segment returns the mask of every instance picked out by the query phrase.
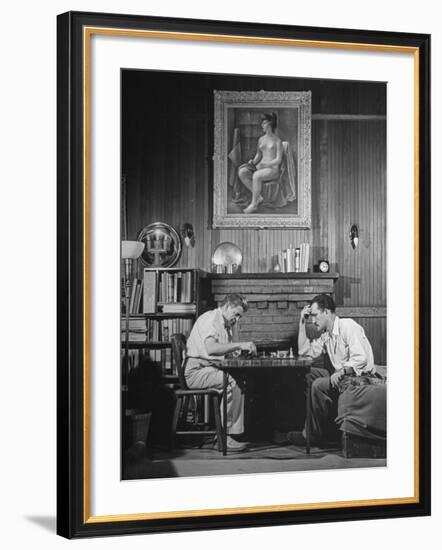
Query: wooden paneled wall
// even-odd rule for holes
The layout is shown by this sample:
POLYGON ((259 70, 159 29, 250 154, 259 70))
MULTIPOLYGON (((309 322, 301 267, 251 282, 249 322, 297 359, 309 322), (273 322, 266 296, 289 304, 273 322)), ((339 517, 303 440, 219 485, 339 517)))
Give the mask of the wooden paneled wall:
MULTIPOLYGON (((341 273, 336 288, 337 304, 344 306, 386 306, 386 89, 383 83, 365 83, 220 75, 171 74, 166 72, 124 71, 122 91, 122 172, 126 181, 128 238, 134 238, 144 226, 155 221, 164 221, 179 230, 185 222, 193 223, 197 245, 192 249, 184 248, 179 265, 210 270, 212 252, 221 241, 232 241, 243 250, 243 272, 266 272, 272 269, 275 256, 279 250, 305 242, 312 244, 312 261, 328 257, 333 271, 341 273), (214 90, 312 90, 312 230, 267 229, 263 230, 211 230, 212 201, 213 107, 213 94, 214 90), (354 251, 350 245, 349 233, 352 224, 357 224, 359 231, 359 245, 354 251)), ((386 363, 385 317, 359 318, 373 344, 376 362, 386 363)))

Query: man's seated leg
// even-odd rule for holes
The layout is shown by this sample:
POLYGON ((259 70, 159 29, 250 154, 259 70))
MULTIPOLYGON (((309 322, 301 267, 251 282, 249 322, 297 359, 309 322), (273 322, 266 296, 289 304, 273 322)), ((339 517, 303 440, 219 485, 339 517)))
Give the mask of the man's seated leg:
POLYGON ((338 389, 331 386, 330 376, 317 378, 312 384, 311 397, 311 421, 310 421, 312 441, 326 443, 336 438, 338 434, 336 426, 334 422, 337 412, 337 401, 339 394, 338 389))
MULTIPOLYGON (((330 377, 327 371, 323 369, 312 369, 312 376, 320 376, 313 380, 311 387, 311 402, 310 425, 310 441, 313 445, 317 445, 327 443, 337 438, 338 434, 337 428, 334 422, 336 415, 337 406, 338 390, 331 386, 330 377)), ((303 446, 306 442, 306 428, 301 432, 289 432, 287 435, 287 440, 294 445, 303 446)))
MULTIPOLYGON (((311 385, 311 408, 310 439, 312 444, 320 443, 321 437, 318 431, 318 420, 315 416, 315 421, 313 421, 314 415, 314 404, 318 398, 317 396, 313 397, 313 394, 318 392, 320 394, 330 386, 330 370, 321 366, 316 367, 312 367, 307 375, 310 379, 311 385)), ((306 427, 301 431, 291 431, 284 434, 277 432, 274 435, 274 441, 279 444, 290 443, 299 446, 305 446, 306 442, 306 427)))
MULTIPOLYGON (((227 428, 228 435, 227 440, 227 449, 233 451, 241 451, 246 449, 246 443, 240 443, 230 436, 243 434, 244 428, 244 397, 240 389, 233 378, 229 376, 227 388, 227 422, 222 419, 224 424, 227 428)), ((186 381, 190 389, 207 389, 211 388, 223 391, 223 372, 215 367, 206 366, 197 369, 193 369, 189 372, 186 371, 186 381)), ((221 414, 223 410, 223 403, 221 403, 221 414)))

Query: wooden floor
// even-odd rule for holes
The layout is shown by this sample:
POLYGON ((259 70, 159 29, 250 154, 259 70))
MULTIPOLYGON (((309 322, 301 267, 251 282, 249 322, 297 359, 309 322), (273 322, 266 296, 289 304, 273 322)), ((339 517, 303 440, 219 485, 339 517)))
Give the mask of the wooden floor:
POLYGON ((247 451, 240 453, 229 453, 226 457, 213 448, 213 441, 201 448, 189 447, 180 447, 171 452, 158 449, 150 449, 146 451, 145 447, 132 448, 125 454, 123 479, 141 479, 225 475, 234 475, 278 472, 383 467, 386 467, 386 459, 357 458, 345 459, 339 447, 323 449, 312 447, 310 455, 306 455, 304 448, 291 445, 282 446, 269 443, 251 443, 247 451))

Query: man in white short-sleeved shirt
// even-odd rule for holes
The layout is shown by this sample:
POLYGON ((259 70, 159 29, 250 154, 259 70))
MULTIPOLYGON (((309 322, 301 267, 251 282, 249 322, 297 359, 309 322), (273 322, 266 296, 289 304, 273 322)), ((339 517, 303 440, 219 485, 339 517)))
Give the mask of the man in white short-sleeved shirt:
MULTIPOLYGON (((312 442, 320 442, 326 440, 335 427, 334 422, 337 400, 339 396, 338 385, 345 375, 374 375, 376 370, 371 346, 362 327, 351 319, 341 319, 336 315, 334 300, 328 295, 322 294, 313 298, 310 305, 304 307, 301 314, 298 336, 298 352, 300 356, 305 356, 316 358, 324 354, 325 363, 329 368, 318 368, 312 367, 311 374, 313 381, 311 389, 311 432, 312 442), (317 339, 311 340, 307 337, 305 323, 306 317, 310 317, 314 325, 321 334, 317 339)), ((301 432, 289 432, 286 437, 293 443, 301 445, 305 443, 305 430, 301 432)))
MULTIPOLYGON (((229 294, 225 298, 221 306, 214 310, 206 312, 197 319, 193 327, 187 342, 187 360, 185 370, 186 383, 190 389, 201 389, 212 388, 222 390, 223 386, 223 372, 216 367, 227 353, 244 350, 252 354, 256 354, 256 348, 254 342, 232 342, 232 328, 248 308, 245 298, 237 294, 229 294)), ((241 435, 244 430, 244 401, 243 394, 233 378, 229 374, 227 393, 227 420, 226 424, 229 435, 227 439, 227 448, 232 451, 245 451, 246 445, 234 439, 231 435, 241 435)))

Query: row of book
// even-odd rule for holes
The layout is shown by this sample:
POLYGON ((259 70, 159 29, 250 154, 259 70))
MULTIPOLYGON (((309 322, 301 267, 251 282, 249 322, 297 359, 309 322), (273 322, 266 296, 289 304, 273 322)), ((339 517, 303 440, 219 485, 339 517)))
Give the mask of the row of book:
POLYGON ((195 307, 193 303, 192 288, 192 279, 193 273, 189 271, 161 272, 145 269, 143 278, 144 282, 143 313, 154 313, 161 310, 165 313, 195 313, 195 307))
POLYGON ((171 348, 164 349, 159 349, 149 350, 144 353, 144 357, 157 364, 160 365, 162 372, 166 374, 176 374, 176 369, 173 365, 172 354, 171 348))
POLYGON ((147 319, 147 335, 148 341, 168 342, 173 334, 182 333, 187 339, 192 328, 193 320, 189 319, 176 318, 174 319, 167 319, 159 320, 147 319))
MULTIPOLYGON (((130 290, 129 305, 129 314, 136 314, 140 312, 143 293, 143 281, 139 279, 134 279, 131 286, 130 290)), ((122 281, 122 296, 125 296, 124 281, 122 281)), ((125 313, 125 309, 126 305, 125 300, 123 300, 123 313, 125 313)))
POLYGON ((192 272, 188 271, 178 271, 176 272, 163 272, 159 273, 158 301, 162 303, 169 303, 192 302, 192 272))
MULTIPOLYGON (((148 360, 161 366, 161 369, 164 374, 173 374, 177 375, 176 368, 173 364, 172 353, 171 348, 167 348, 163 349, 135 350, 128 350, 128 371, 130 372, 139 366, 142 361, 148 360)), ((122 348, 122 357, 124 360, 125 352, 122 348)))
POLYGON ((293 272, 308 272, 309 265, 310 245, 307 243, 301 243, 300 246, 295 248, 291 246, 288 248, 278 253, 278 260, 280 271, 284 273, 293 272))
MULTIPOLYGON (((129 329, 128 334, 129 342, 145 343, 154 342, 169 342, 172 335, 177 333, 181 333, 188 337, 190 333, 193 323, 192 319, 184 319, 180 318, 172 319, 163 319, 159 320, 139 317, 140 318, 129 318, 129 329)), ((121 339, 125 342, 126 332, 126 328, 125 319, 123 318, 121 324, 121 339)))
MULTIPOLYGON (((129 342, 143 342, 143 343, 147 341, 147 326, 145 317, 130 317, 128 320, 128 334, 129 342)), ((125 342, 126 332, 126 319, 122 317, 121 322, 121 340, 125 342)))

